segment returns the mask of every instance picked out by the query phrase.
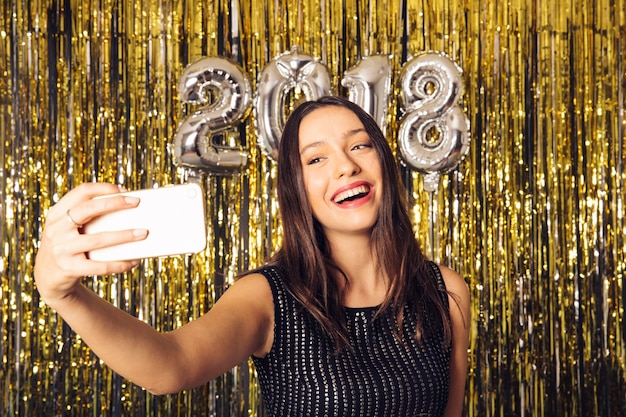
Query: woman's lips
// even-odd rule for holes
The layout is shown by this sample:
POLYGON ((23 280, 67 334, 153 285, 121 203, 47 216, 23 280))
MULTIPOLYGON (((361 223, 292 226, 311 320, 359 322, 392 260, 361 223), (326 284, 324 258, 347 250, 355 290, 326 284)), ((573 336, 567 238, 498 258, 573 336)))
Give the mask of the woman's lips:
POLYGON ((343 204, 368 196, 370 193, 371 187, 369 183, 363 182, 357 182, 341 188, 332 196, 332 201, 337 204, 343 204))

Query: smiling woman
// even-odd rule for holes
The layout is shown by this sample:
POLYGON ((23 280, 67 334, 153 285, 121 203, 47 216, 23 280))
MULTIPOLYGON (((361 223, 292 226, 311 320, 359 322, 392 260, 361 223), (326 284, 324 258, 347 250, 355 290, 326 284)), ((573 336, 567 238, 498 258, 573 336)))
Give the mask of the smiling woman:
POLYGON ((461 416, 467 365, 469 298, 467 286, 457 273, 427 261, 414 237, 392 152, 375 121, 358 106, 340 97, 324 97, 300 105, 287 121, 279 148, 278 195, 284 226, 284 245, 263 267, 246 273, 220 297, 206 314, 170 332, 161 333, 103 300, 80 282, 83 275, 103 275, 130 270, 138 261, 96 261, 85 256, 94 249, 146 239, 146 230, 135 229, 87 234, 66 218, 71 209, 73 221, 87 227, 92 220, 104 214, 134 207, 140 202, 117 194, 105 199, 93 197, 118 193, 118 187, 111 184, 84 184, 69 192, 49 211, 35 265, 35 276, 39 292, 105 363, 125 377, 155 393, 169 393, 200 385, 217 377, 251 356, 256 366, 264 401, 270 416, 337 415, 402 415, 461 416))
POLYGON ((282 248, 269 263, 275 269, 259 271, 267 275, 274 294, 276 333, 271 351, 263 358, 255 358, 267 407, 278 415, 416 415, 423 413, 452 416, 461 414, 467 363, 469 296, 465 283, 455 272, 427 261, 414 237, 394 156, 376 122, 358 106, 341 97, 323 97, 316 101, 304 103, 293 112, 286 124, 279 149, 278 196, 285 229, 282 248), (412 388, 405 391, 407 378, 412 388))
POLYGON ((369 234, 376 220, 383 192, 380 162, 369 135, 357 115, 343 106, 326 106, 311 113, 300 124, 299 135, 300 159, 302 163, 303 179, 310 206, 315 219, 320 223, 328 240, 334 240, 333 231, 352 234, 360 231, 365 233, 364 238, 369 240, 369 234))

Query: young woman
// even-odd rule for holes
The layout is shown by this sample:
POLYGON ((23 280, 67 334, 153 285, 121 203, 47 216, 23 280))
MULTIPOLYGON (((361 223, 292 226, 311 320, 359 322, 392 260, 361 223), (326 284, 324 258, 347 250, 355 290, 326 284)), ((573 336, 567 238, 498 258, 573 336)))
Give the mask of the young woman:
POLYGON ((80 283, 83 276, 124 272, 138 262, 95 262, 84 255, 92 249, 145 238, 147 230, 131 230, 91 235, 81 234, 81 225, 104 213, 138 205, 134 198, 92 199, 98 195, 119 192, 114 184, 84 184, 71 191, 50 209, 34 269, 39 293, 113 370, 154 393, 169 393, 193 387, 215 378, 251 356, 258 371, 265 404, 271 416, 461 416, 466 375, 469 326, 469 292, 463 279, 450 269, 433 264, 424 257, 412 231, 394 158, 380 128, 360 107, 340 97, 325 97, 300 105, 287 121, 280 146, 277 185, 284 232, 283 245, 265 266, 247 273, 228 289, 207 314, 171 332, 163 334, 104 301, 80 283))

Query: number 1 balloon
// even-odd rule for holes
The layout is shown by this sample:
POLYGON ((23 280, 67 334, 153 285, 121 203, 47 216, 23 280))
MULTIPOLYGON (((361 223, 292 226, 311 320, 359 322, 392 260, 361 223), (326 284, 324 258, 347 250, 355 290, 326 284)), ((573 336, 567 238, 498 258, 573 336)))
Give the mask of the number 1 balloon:
POLYGON ((387 55, 370 55, 362 58, 357 64, 346 71, 341 81, 342 85, 348 89, 348 99, 358 105, 370 114, 376 121, 383 132, 386 132, 387 122, 388 98, 391 91, 391 75, 392 71, 390 59, 387 55))

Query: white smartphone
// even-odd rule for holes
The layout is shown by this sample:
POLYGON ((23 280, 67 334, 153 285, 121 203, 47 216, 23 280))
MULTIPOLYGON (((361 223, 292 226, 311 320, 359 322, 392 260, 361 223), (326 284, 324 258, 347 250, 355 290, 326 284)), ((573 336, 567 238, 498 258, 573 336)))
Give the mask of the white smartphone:
MULTIPOLYGON (((93 233, 131 229, 148 229, 147 239, 91 250, 88 255, 90 259, 102 261, 127 260, 197 253, 205 249, 207 242, 204 195, 202 188, 196 183, 181 184, 126 192, 120 194, 135 196, 141 199, 138 207, 118 211, 106 214, 92 220, 83 226, 84 233, 93 233)), ((112 196, 108 195, 97 198, 107 198, 112 196)))

